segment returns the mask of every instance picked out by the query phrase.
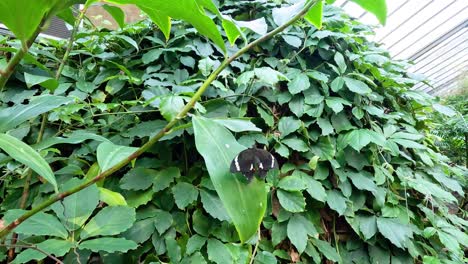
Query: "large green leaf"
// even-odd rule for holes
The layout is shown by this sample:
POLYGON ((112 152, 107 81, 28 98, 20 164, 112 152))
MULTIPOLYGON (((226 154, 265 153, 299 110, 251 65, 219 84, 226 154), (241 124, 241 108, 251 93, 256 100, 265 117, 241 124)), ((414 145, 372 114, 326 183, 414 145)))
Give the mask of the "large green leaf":
POLYGON ((309 22, 319 29, 322 27, 322 20, 323 14, 322 16, 323 10, 323 4, 322 0, 316 0, 317 2, 307 13, 304 18, 309 22))
POLYGON ((49 165, 42 157, 42 156, 33 149, 28 145, 12 136, 5 134, 0 133, 0 149, 1 149, 14 159, 21 163, 26 165, 34 171, 40 176, 47 180, 51 184, 54 186, 55 191, 57 191, 57 184, 55 176, 51 169, 49 165))
POLYGON ((221 243, 219 240, 215 239, 209 239, 207 245, 208 258, 212 261, 218 264, 231 263, 232 263, 232 257, 228 249, 225 244, 221 243))
MULTIPOLYGON (((52 215, 41 212, 38 212, 18 226, 14 231, 21 234, 30 235, 38 235, 36 236, 46 235, 60 237, 66 239, 68 235, 67 231, 63 225, 59 222, 57 218, 52 215)), ((18 209, 14 209, 6 212, 3 219, 8 223, 11 223, 22 215, 28 211, 18 209)))
POLYGON ((181 19, 191 24, 196 28, 198 32, 212 40, 212 41, 225 52, 225 45, 220 33, 218 30, 216 25, 210 17, 206 15, 202 8, 197 3, 197 1, 189 0, 180 0, 175 2, 164 0, 154 0, 150 1, 144 0, 107 0, 108 2, 112 2, 120 4, 135 4, 146 13, 150 16, 150 17, 161 29, 168 39, 170 26, 168 23, 168 18, 181 19))
MULTIPOLYGON (((54 203, 51 207, 59 218, 65 221, 65 225, 67 229, 71 230, 75 230, 82 226, 86 222, 93 212, 97 206, 99 202, 99 191, 96 185, 94 184, 86 188, 63 199, 62 203, 54 203)), ((83 183, 83 180, 72 178, 60 187, 60 191, 66 191, 83 183)))
POLYGON ((385 25, 387 16, 387 11, 386 0, 350 0, 358 4, 364 9, 374 14, 382 25, 385 25))
POLYGON ((308 239, 308 235, 313 236, 318 235, 318 233, 312 222, 303 216, 299 214, 294 214, 290 219, 287 226, 287 235, 290 240, 299 252, 300 253, 304 252, 307 244, 308 239))
POLYGON ((2 0, 0 3, 0 23, 6 25, 11 32, 13 32, 18 39, 25 41, 31 37, 40 24, 43 18, 48 11, 50 11, 59 0, 37 0, 33 1, 29 0, 2 0))
POLYGON ((91 237, 102 235, 115 235, 120 233, 130 228, 135 220, 135 209, 130 207, 124 206, 110 206, 103 209, 96 214, 85 226, 82 231, 80 235, 81 238, 84 239, 91 237))
POLYGON ((20 124, 28 120, 36 117, 44 113, 54 109, 62 105, 67 104, 73 101, 74 99, 60 96, 47 95, 30 98, 30 103, 26 105, 20 104, 7 108, 0 110, 0 132, 4 132, 14 128, 20 124))
POLYGON ((123 160, 135 152, 138 148, 133 147, 121 146, 108 142, 103 142, 98 146, 97 151, 97 157, 98 163, 101 169, 101 171, 105 171, 123 160))
POLYGON ((255 234, 260 224, 266 209, 266 202, 268 189, 263 181, 259 181, 254 178, 252 182, 247 183, 228 171, 232 161, 238 153, 246 148, 238 143, 230 132, 222 126, 211 120, 201 117, 192 117, 193 123, 197 150, 202 155, 214 186, 237 230, 241 241, 246 241, 255 234))
MULTIPOLYGON (((66 240, 48 239, 44 241, 35 245, 43 251, 49 254, 53 254, 56 257, 60 257, 64 255, 74 246, 73 242, 66 240)), ((48 256, 37 250, 31 248, 27 249, 19 254, 12 263, 26 263, 32 260, 42 260, 48 256)))
POLYGON ((407 247, 408 242, 407 241, 413 237, 413 232, 411 228, 407 225, 396 218, 390 218, 379 217, 377 220, 377 226, 379 231, 382 235, 388 239, 396 246, 403 249, 407 247))
POLYGON ((103 237, 105 238, 100 238, 89 240, 82 242, 79 246, 80 249, 88 249, 94 252, 103 251, 112 253, 113 252, 126 252, 132 249, 136 249, 138 245, 133 241, 122 238, 107 237, 109 238, 103 237))

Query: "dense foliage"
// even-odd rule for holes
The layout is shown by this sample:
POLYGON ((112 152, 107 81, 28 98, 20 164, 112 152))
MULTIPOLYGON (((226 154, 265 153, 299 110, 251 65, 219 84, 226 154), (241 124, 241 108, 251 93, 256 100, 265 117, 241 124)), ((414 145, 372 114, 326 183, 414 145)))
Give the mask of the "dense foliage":
MULTIPOLYGON (((386 51, 365 39, 372 32, 370 28, 350 19, 337 8, 325 6, 322 30, 301 21, 285 32, 242 56, 221 73, 191 113, 192 119, 183 119, 143 156, 108 179, 72 195, 29 219, 15 230, 23 243, 35 244, 43 250, 73 263, 99 257, 106 263, 168 262, 175 263, 246 263, 257 240, 255 236, 243 244, 239 243, 242 238, 233 225, 233 211, 221 202, 214 172, 228 167, 220 159, 224 153, 258 144, 271 151, 282 165, 280 171, 267 176, 268 201, 260 229, 260 239, 255 259, 259 263, 318 263, 325 260, 343 263, 464 263, 464 249, 467 245, 465 211, 457 207, 457 197, 463 197, 467 171, 448 165, 449 160, 438 152, 431 138, 427 117, 433 110, 431 97, 409 89, 418 81, 407 75, 404 63, 391 60, 386 51)), ((52 166, 61 192, 67 190, 115 164, 116 157, 126 157, 171 121, 204 80, 223 59, 223 52, 182 22, 174 23, 169 41, 147 20, 117 31, 86 29, 79 33, 69 61, 57 83, 51 76, 64 53, 62 43, 50 40, 33 46, 30 57, 22 63, 0 96, 2 107, 0 111, 0 127, 12 137, 0 139, 12 142, 17 137, 42 153, 52 166), (43 141, 35 145, 42 121, 36 115, 53 108, 45 123, 43 141)), ((17 209, 33 207, 55 192, 51 184, 44 184, 8 155, 0 155, 3 173, 0 200, 4 221, 11 222, 23 212, 17 209), (30 185, 25 206, 20 206, 24 184, 30 185)), ((225 1, 220 10, 239 19, 250 20, 265 17, 270 28, 281 19, 281 14, 271 15, 272 4, 249 1, 225 1)), ((34 249, 18 250, 16 264, 47 257, 34 249)), ((231 54, 245 44, 240 38, 233 46, 226 46, 231 54)), ((245 201, 244 193, 225 190, 234 199, 245 201)), ((257 33, 247 30, 243 36, 248 40, 259 38, 257 33)), ((3 38, 0 43, 14 45, 14 41, 3 38)), ((248 217, 251 212, 237 212, 240 217, 248 217)))
POLYGON ((468 94, 461 94, 447 97, 443 99, 443 103, 448 106, 452 107, 459 113, 454 113, 449 119, 448 117, 437 113, 433 118, 435 125, 435 129, 434 134, 440 137, 440 140, 436 141, 436 144, 444 155, 448 156, 453 162, 459 165, 468 167, 468 94))

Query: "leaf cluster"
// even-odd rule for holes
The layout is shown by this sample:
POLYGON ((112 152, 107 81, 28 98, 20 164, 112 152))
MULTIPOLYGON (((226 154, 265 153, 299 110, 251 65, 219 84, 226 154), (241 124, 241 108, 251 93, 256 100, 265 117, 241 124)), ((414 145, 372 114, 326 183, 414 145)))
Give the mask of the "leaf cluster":
MULTIPOLYGON (((417 81, 406 74, 406 63, 392 60, 386 51, 366 39, 372 29, 351 19, 338 9, 325 4, 322 30, 301 21, 273 39, 260 45, 234 62, 219 75, 190 114, 196 118, 179 120, 177 126, 143 156, 111 178, 79 192, 26 221, 16 229, 22 241, 35 244, 46 252, 74 261, 78 254, 84 262, 94 251, 107 263, 124 262, 247 263, 256 237, 246 241, 233 225, 254 212, 237 212, 223 204, 219 188, 224 188, 210 174, 226 167, 225 163, 208 163, 235 154, 234 150, 261 144, 272 152, 281 164, 280 171, 267 176, 268 198, 261 206, 263 217, 257 254, 254 260, 259 263, 320 263, 323 259, 343 263, 410 263, 414 260, 430 263, 464 263, 463 249, 468 246, 463 208, 457 206, 466 184, 466 170, 448 165, 449 160, 439 153, 431 135, 429 115, 434 111, 432 97, 410 89, 417 81)), ((55 172, 58 187, 65 191, 84 179, 90 179, 127 156, 172 120, 205 79, 225 59, 222 51, 181 22, 173 23, 170 40, 146 20, 116 31, 88 29, 80 31, 69 61, 58 82, 54 82, 50 70, 57 66, 64 51, 61 42, 52 40, 35 45, 30 49, 37 58, 23 61, 1 95, 0 126, 11 136, 29 143, 44 155, 55 172), (34 140, 40 129, 40 120, 32 118, 53 109, 45 128, 45 140, 35 145, 34 140)), ((6 221, 12 221, 19 213, 19 199, 27 179, 24 166, 0 153, 0 162, 5 174, 0 205, 6 221)), ((239 1, 238 9, 228 0, 221 8, 247 20, 265 18, 263 25, 272 29, 282 17, 252 1, 239 1)), ((30 183, 28 207, 40 203, 54 191, 52 184, 42 184, 35 176, 30 183)), ((28 248, 17 255, 16 263, 46 257, 28 248)), ((245 29, 243 35, 247 41, 260 37, 254 29, 245 29)), ((231 53, 241 48, 244 42, 240 38, 226 50, 231 53)), ((244 199, 244 192, 231 192, 229 199, 244 199)), ((0 42, 13 45, 14 41, 3 38, 0 42)))

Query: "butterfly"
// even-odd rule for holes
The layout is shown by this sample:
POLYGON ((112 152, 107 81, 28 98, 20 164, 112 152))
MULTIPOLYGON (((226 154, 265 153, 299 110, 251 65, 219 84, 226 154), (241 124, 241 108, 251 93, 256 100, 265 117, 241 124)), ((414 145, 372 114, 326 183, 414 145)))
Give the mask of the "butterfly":
POLYGON ((250 182, 255 174, 264 179, 268 170, 273 169, 278 169, 278 165, 277 161, 273 155, 266 150, 260 149, 254 147, 241 151, 232 161, 230 167, 230 173, 242 173, 247 179, 250 182))

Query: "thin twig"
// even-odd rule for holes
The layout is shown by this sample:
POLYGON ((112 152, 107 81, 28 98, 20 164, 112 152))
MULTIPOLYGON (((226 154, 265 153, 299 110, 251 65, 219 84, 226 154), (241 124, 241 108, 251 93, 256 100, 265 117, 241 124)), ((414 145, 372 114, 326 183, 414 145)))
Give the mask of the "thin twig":
POLYGON ((30 217, 48 207, 54 203, 66 197, 82 190, 111 175, 147 151, 152 146, 168 133, 178 122, 180 120, 185 117, 188 113, 200 99, 202 95, 209 86, 230 63, 254 47, 281 32, 306 14, 311 7, 317 3, 317 1, 310 1, 304 5, 304 8, 296 15, 287 22, 244 47, 228 58, 213 72, 208 77, 177 116, 171 121, 157 134, 133 153, 107 170, 102 172, 93 179, 89 180, 86 182, 67 191, 60 193, 54 195, 31 210, 25 213, 0 231, 0 238, 4 237, 20 224, 30 217))
POLYGON ((258 230, 258 238, 254 248, 254 250, 251 257, 249 264, 253 264, 254 259, 257 251, 258 249, 258 248, 261 238, 260 227, 258 230))

